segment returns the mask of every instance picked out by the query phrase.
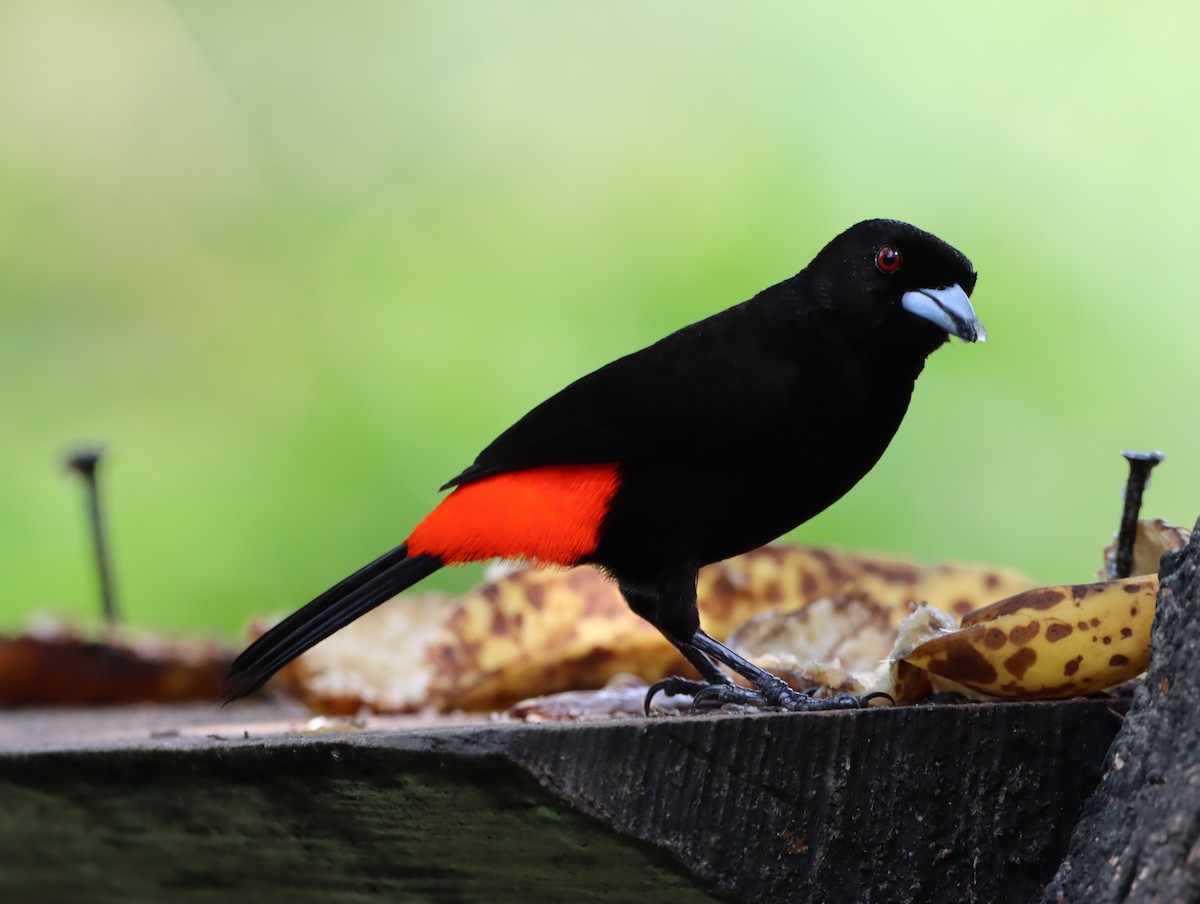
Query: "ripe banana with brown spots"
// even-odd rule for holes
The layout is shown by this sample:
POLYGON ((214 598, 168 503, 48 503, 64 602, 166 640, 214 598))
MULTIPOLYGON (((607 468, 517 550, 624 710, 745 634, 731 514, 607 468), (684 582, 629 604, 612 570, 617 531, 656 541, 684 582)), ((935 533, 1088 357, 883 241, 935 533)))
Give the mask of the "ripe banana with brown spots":
POLYGON ((1037 588, 1010 597, 964 616, 961 628, 929 639, 901 657, 902 661, 927 671, 936 691, 956 690, 978 697, 1041 699, 1085 695, 1113 687, 1140 674, 1147 668, 1158 583, 1157 575, 1149 574, 1119 580, 1037 588))
MULTIPOLYGON (((293 693, 320 712, 354 713, 363 706, 382 713, 420 709, 496 709, 530 696, 570 689, 600 687, 619 673, 635 673, 649 682, 688 668, 680 656, 653 628, 630 610, 614 584, 592 568, 564 571, 517 571, 451 600, 409 594, 376 609, 305 654, 280 674, 293 693)), ((878 631, 892 631, 917 600, 925 600, 960 615, 987 602, 1033 586, 1028 579, 1008 569, 956 564, 921 565, 901 558, 773 544, 700 570, 698 593, 703 623, 714 638, 723 639, 749 620, 765 612, 802 609, 830 596, 859 593, 879 608, 878 631)))

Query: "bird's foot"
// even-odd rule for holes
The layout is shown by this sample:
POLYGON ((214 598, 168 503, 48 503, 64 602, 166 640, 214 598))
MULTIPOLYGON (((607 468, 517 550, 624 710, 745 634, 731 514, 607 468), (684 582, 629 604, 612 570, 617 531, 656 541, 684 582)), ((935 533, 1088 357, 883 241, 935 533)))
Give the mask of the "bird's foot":
POLYGON ((883 699, 894 705, 894 700, 889 694, 882 692, 873 692, 863 695, 841 693, 823 697, 814 696, 815 689, 810 689, 802 693, 794 690, 779 678, 771 676, 776 683, 762 689, 763 696, 767 697, 771 705, 793 712, 868 708, 872 700, 883 699))
POLYGON ((698 700, 707 690, 729 687, 733 686, 729 684, 710 684, 687 679, 675 675, 656 682, 648 688, 644 700, 645 715, 650 715, 651 702, 657 694, 662 693, 668 696, 692 696, 694 706, 698 700))
POLYGON ((802 693, 794 690, 782 680, 774 676, 763 682, 764 686, 754 689, 726 683, 708 684, 673 676, 655 683, 648 689, 645 699, 645 712, 649 715, 652 698, 661 692, 668 696, 687 695, 693 697, 693 708, 713 709, 729 704, 760 708, 775 708, 792 712, 866 708, 873 699, 884 699, 894 702, 888 694, 877 692, 861 695, 844 693, 826 697, 815 697, 809 692, 802 693))
MULTIPOLYGON (((894 703, 890 695, 880 692, 874 692, 864 695, 842 693, 824 697, 815 696, 815 687, 799 693, 781 679, 769 673, 755 691, 731 685, 730 690, 742 692, 737 698, 722 702, 738 702, 753 706, 778 708, 789 712, 818 711, 867 708, 873 699, 884 699, 894 703)), ((703 691, 701 696, 706 696, 713 690, 724 696, 722 687, 703 691)))

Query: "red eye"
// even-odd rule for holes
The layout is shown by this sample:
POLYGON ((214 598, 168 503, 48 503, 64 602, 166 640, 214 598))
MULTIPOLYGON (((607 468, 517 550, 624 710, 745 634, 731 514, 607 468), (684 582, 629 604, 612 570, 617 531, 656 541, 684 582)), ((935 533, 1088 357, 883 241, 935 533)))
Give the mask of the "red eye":
POLYGON ((891 246, 883 246, 877 253, 875 260, 876 265, 879 270, 884 273, 894 273, 901 267, 902 259, 900 252, 891 246))

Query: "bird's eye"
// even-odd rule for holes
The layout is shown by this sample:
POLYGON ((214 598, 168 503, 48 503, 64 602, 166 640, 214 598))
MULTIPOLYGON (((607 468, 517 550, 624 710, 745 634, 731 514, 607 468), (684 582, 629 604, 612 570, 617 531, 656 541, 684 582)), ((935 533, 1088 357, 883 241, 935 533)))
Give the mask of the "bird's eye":
POLYGON ((877 267, 881 272, 889 274, 895 272, 900 268, 902 260, 900 252, 896 249, 890 246, 884 246, 877 251, 875 262, 877 267))

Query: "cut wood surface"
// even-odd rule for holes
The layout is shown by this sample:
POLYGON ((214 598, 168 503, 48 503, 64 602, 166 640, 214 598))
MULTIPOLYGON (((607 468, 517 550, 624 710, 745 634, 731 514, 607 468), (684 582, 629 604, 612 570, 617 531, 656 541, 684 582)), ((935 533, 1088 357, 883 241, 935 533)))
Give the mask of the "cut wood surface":
POLYGON ((1094 787, 1119 720, 1106 702, 965 705, 804 714, 629 718, 575 724, 374 720, 364 730, 310 729, 296 710, 265 707, 129 709, 77 713, 25 710, 0 716, 0 899, 16 901, 507 901, 615 901, 998 902, 1036 899, 1059 863, 1083 801, 1094 787))

